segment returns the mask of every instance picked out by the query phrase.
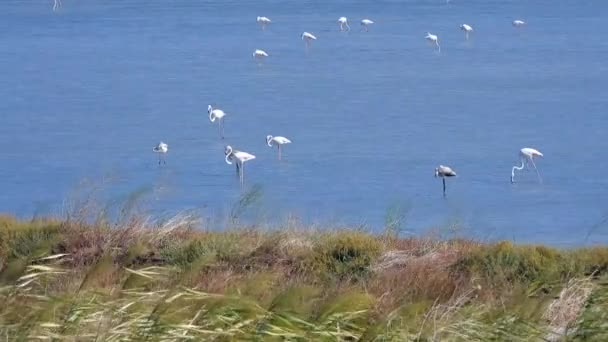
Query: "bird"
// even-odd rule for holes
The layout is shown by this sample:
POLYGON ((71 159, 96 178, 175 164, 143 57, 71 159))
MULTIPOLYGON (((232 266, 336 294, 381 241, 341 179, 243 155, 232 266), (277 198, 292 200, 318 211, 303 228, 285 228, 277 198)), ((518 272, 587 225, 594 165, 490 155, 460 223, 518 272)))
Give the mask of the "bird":
POLYGON ((340 31, 348 31, 350 30, 350 26, 348 25, 348 21, 346 17, 340 17, 337 22, 340 24, 340 31))
POLYGON ((305 41, 306 45, 306 47, 309 47, 311 43, 311 41, 316 40, 317 40, 316 36, 308 32, 303 32, 301 38, 305 41))
POLYGON ((539 157, 544 157, 542 153, 536 149, 527 147, 520 149, 519 156, 521 164, 520 166, 513 166, 511 176, 511 183, 514 183, 515 170, 523 170, 525 166, 529 167, 530 163, 534 168, 537 174, 539 180, 542 184, 542 179, 533 159, 539 157))
POLYGON ((460 29, 465 32, 465 37, 468 41, 469 37, 469 35, 472 31, 473 33, 473 29, 470 25, 466 24, 462 24, 461 26, 460 24, 460 29))
POLYGON ((362 19, 360 25, 361 23, 362 29, 363 31, 364 29, 367 33, 369 30, 368 26, 374 24, 374 21, 373 21, 369 19, 362 19))
POLYGON ((244 163, 248 161, 256 158, 256 156, 246 152, 235 150, 228 144, 225 148, 225 160, 227 164, 232 165, 234 160, 236 164, 237 173, 239 176, 241 187, 244 183, 244 163))
POLYGON ((268 17, 262 16, 258 16, 256 20, 259 25, 260 23, 262 30, 265 30, 267 25, 271 23, 271 21, 268 17))
POLYGON ((260 49, 256 49, 253 53, 252 55, 255 60, 259 62, 265 58, 269 56, 265 51, 260 49))
POLYGON ((223 140, 224 136, 224 118, 226 114, 223 110, 219 109, 215 109, 211 106, 213 105, 208 105, 209 120, 213 123, 217 118, 218 122, 218 127, 220 134, 220 136, 223 140))
POLYGON ((278 148, 278 159, 281 160, 282 158, 281 153, 282 145, 291 143, 291 140, 282 136, 277 136, 273 137, 272 135, 267 135, 266 140, 267 145, 272 148, 273 144, 277 146, 278 148))
POLYGON ((427 34, 425 37, 426 40, 430 42, 435 44, 437 46, 438 50, 438 52, 441 52, 441 49, 438 40, 438 36, 430 33, 431 32, 427 32, 427 34))
POLYGON ((53 8, 52 9, 54 12, 58 10, 62 5, 62 4, 61 0, 54 0, 53 8))
POLYGON ((512 26, 517 27, 521 27, 523 26, 527 24, 524 21, 520 20, 515 20, 512 22, 512 26))
POLYGON ((153 152, 157 153, 159 157, 159 158, 158 164, 161 165, 161 159, 163 163, 166 164, 166 161, 164 157, 168 151, 168 145, 165 143, 161 141, 158 145, 153 148, 153 152))
POLYGON ((447 166, 439 165, 435 170, 435 177, 440 177, 442 178, 443 186, 443 194, 445 197, 446 193, 446 184, 445 177, 452 177, 456 176, 456 172, 454 172, 451 168, 447 166))

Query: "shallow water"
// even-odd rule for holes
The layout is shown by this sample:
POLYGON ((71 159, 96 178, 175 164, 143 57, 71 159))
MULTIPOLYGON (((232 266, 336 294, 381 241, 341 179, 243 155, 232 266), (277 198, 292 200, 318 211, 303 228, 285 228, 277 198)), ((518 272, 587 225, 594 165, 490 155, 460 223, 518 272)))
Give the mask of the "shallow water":
POLYGON ((607 66, 608 1, 524 1, 452 0, 448 6, 443 1, 142 1, 65 0, 57 14, 51 11, 52 1, 4 0, 0 14, 0 75, 0 112, 3 119, 0 128, 0 210, 24 216, 60 211, 64 201, 83 178, 98 179, 111 175, 110 198, 119 198, 140 189, 152 189, 152 208, 168 212, 193 208, 204 217, 224 217, 241 193, 233 168, 224 163, 223 147, 225 143, 258 156, 246 165, 246 186, 259 185, 264 193, 259 209, 265 219, 280 220, 291 214, 307 222, 366 224, 379 229, 392 205, 407 208, 406 230, 415 234, 433 227, 456 226, 460 234, 486 239, 504 238, 561 245, 608 242, 608 226, 599 224, 608 214, 606 190, 608 183, 601 170, 608 169, 607 66), (545 181, 539 185, 533 172, 523 173, 514 186, 508 181, 520 147, 536 147, 546 155, 537 163, 545 181), (227 111, 225 142, 218 138, 217 127, 208 121, 206 107, 210 102, 227 111), (266 134, 285 135, 295 142, 286 148, 283 162, 276 161, 276 152, 265 145, 266 134), (452 166, 460 176, 448 180, 448 197, 441 197, 441 181, 433 177, 433 168, 440 163, 452 166), (161 139, 169 144, 168 165, 159 167, 151 149, 161 139), (427 30, 439 36, 443 51, 438 54, 423 40, 427 30), (251 52, 260 47, 271 55, 260 68, 252 61, 251 52), (319 37, 307 53, 299 36, 306 30, 319 37), (354 30, 348 33, 338 32, 337 17, 347 15, 354 30), (260 30, 254 21, 259 14, 274 20, 267 31, 260 30), (365 16, 376 21, 367 34, 359 31, 358 21, 365 16), (469 42, 457 27, 465 21, 476 29, 469 42), (513 19, 522 18, 530 24, 521 30, 510 26, 513 19))

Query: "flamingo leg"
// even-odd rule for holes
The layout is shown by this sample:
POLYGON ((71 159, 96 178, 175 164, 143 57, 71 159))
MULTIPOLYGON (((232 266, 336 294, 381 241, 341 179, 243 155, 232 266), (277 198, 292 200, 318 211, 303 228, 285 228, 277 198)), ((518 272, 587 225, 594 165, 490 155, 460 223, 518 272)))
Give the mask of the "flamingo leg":
POLYGON ((278 148, 278 155, 280 161, 282 159, 281 152, 281 146, 279 143, 278 148))
POLYGON ((542 179, 540 174, 532 158, 530 160, 536 172, 540 183, 542 183, 542 179))
POLYGON ((241 186, 245 185, 244 184, 244 163, 242 164, 241 165, 240 182, 241 186))
POLYGON ((161 155, 159 152, 158 156, 159 158, 158 163, 160 166, 161 162, 161 155))
POLYGON ((443 187, 443 194, 445 198, 446 195, 446 184, 445 177, 442 177, 443 187))

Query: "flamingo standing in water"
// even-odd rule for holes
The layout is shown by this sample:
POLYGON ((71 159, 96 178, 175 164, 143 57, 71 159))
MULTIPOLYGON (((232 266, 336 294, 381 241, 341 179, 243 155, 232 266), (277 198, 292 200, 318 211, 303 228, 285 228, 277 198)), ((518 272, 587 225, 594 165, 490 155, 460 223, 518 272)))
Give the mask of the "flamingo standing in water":
POLYGON ((435 177, 440 177, 442 178, 443 186, 443 195, 446 196, 446 183, 445 178, 448 177, 452 177, 456 176, 456 174, 451 168, 447 166, 439 165, 435 170, 435 177))
POLYGON ((246 152, 235 150, 228 144, 225 148, 225 160, 227 164, 232 165, 234 160, 236 164, 236 169, 239 176, 241 186, 244 185, 244 163, 248 161, 256 158, 256 156, 246 152))
POLYGON ((308 32, 303 32, 302 36, 301 37, 303 41, 304 39, 307 48, 309 48, 310 45, 313 40, 317 40, 316 36, 308 32))
POLYGON ((224 118, 226 114, 223 110, 219 109, 215 109, 210 105, 208 105, 209 120, 213 123, 217 120, 218 120, 218 127, 220 134, 220 136, 223 140, 224 136, 224 118))
POLYGON ((369 26, 375 23, 373 21, 369 19, 363 19, 360 24, 361 24, 363 31, 364 29, 367 33, 369 30, 369 26))
POLYGON ((258 16, 256 20, 259 25, 260 23, 262 30, 265 30, 267 25, 271 23, 271 21, 268 17, 262 16, 258 16))
POLYGON ((514 183, 515 170, 519 170, 519 171, 523 170, 527 166, 532 165, 536 172, 539 180, 542 184, 542 179, 533 159, 539 157, 543 157, 543 154, 539 151, 533 148, 526 148, 528 147, 520 149, 519 156, 521 164, 520 166, 513 166, 511 176, 511 183, 514 183))
POLYGON ((432 43, 437 46, 438 50, 438 52, 441 52, 441 48, 438 41, 438 36, 430 33, 431 32, 427 32, 427 34, 425 37, 426 40, 432 43))
POLYGON ((348 31, 350 30, 350 26, 348 25, 348 21, 346 17, 340 17, 338 20, 339 25, 340 23, 340 31, 348 31))
POLYGON ((281 161, 282 157, 281 153, 282 145, 286 144, 290 144, 291 142, 290 140, 282 136, 278 136, 274 137, 272 135, 268 135, 266 138, 267 145, 272 148, 273 144, 277 146, 278 148, 278 159, 281 161))
POLYGON ((267 57, 269 56, 265 51, 260 49, 256 49, 252 54, 254 59, 259 63, 267 57))
POLYGON ((168 145, 165 143, 161 141, 157 146, 153 148, 153 152, 157 153, 159 157, 159 158, 158 164, 161 165, 161 159, 163 163, 166 164, 165 156, 168 151, 168 145))
POLYGON ((512 22, 512 26, 517 27, 521 27, 526 25, 526 23, 524 21, 520 20, 515 20, 512 22))
POLYGON ((473 29, 470 25, 466 24, 462 24, 461 26, 460 24, 460 29, 465 32, 465 39, 467 40, 469 39, 469 35, 472 31, 473 33, 473 29))

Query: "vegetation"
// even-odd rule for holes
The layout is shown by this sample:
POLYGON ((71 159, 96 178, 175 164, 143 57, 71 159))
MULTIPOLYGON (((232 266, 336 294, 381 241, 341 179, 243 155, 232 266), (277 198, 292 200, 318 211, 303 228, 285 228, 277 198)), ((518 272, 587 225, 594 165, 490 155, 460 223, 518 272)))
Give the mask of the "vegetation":
POLYGON ((122 215, 117 223, 106 220, 75 220, 73 215, 64 220, 42 219, 24 221, 0 215, 0 304, 0 339, 13 340, 41 339, 83 341, 149 340, 154 341, 202 340, 217 341, 518 341, 608 341, 608 247, 561 250, 540 246, 526 246, 503 242, 485 244, 467 240, 426 238, 398 238, 398 226, 392 218, 387 234, 372 235, 360 230, 317 230, 294 225, 276 230, 247 227, 217 232, 201 229, 196 221, 186 215, 155 222, 132 215, 122 215))

